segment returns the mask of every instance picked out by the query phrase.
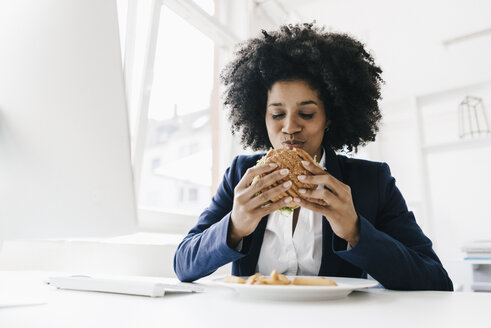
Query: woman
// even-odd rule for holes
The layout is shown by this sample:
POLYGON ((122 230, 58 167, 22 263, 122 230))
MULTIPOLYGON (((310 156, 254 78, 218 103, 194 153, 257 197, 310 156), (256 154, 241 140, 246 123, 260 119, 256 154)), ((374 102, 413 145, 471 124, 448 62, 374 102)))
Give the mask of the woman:
POLYGON ((313 175, 297 177, 302 181, 319 185, 314 191, 301 190, 303 197, 293 199, 301 206, 288 216, 281 215, 278 210, 292 199, 288 197, 263 205, 291 187, 290 181, 264 191, 288 173, 269 165, 255 165, 264 154, 235 157, 210 205, 200 216, 197 224, 184 239, 176 251, 174 265, 178 278, 183 281, 192 281, 210 274, 223 265, 233 261, 232 274, 245 277, 258 272, 267 275, 274 269, 288 275, 338 276, 363 278, 370 274, 386 288, 405 290, 453 290, 452 283, 434 251, 431 242, 420 229, 397 187, 387 164, 353 159, 334 154, 335 150, 345 149, 352 150, 375 138, 381 116, 377 103, 380 97, 381 70, 359 42, 346 35, 326 32, 312 24, 282 26, 279 31, 268 32, 243 44, 236 57, 223 72, 222 79, 226 87, 225 103, 229 108, 233 131, 241 132, 241 142, 255 150, 285 147, 299 147, 318 159, 324 170, 314 165, 304 165, 313 175), (253 185, 254 176, 267 174, 253 185))

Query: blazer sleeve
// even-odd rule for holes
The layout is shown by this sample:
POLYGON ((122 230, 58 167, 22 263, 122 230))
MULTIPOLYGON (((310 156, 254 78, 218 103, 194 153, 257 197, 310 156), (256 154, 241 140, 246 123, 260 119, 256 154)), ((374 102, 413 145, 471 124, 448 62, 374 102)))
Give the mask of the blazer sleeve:
POLYGON ((234 195, 234 188, 236 184, 233 180, 238 180, 237 156, 233 161, 231 167, 228 168, 221 183, 212 199, 211 203, 200 216, 196 225, 190 231, 177 248, 174 258, 174 270, 179 280, 184 281, 193 281, 206 276, 212 273, 222 266, 228 263, 239 259, 245 255, 229 247, 227 243, 227 236, 234 195))
POLYGON ((379 207, 377 216, 373 222, 359 214, 360 226, 360 235, 359 242, 350 250, 332 250, 339 256, 345 260, 361 268, 388 289, 407 290, 434 290, 453 291, 452 282, 432 248, 432 242, 424 234, 416 222, 413 213, 408 210, 404 199, 395 184, 395 180, 391 175, 390 170, 387 164, 381 163, 378 169, 378 175, 379 207))

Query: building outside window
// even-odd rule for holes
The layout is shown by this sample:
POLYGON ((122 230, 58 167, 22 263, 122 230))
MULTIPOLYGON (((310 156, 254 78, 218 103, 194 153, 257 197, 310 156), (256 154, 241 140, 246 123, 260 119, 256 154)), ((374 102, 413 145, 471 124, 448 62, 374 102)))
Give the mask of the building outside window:
POLYGON ((212 150, 210 120, 210 104, 214 80, 214 42, 167 7, 162 6, 153 74, 152 88, 148 111, 147 135, 143 157, 139 195, 139 207, 167 211, 184 211, 198 213, 206 207, 210 200, 212 150), (153 161, 157 157, 161 159, 158 169, 153 161), (183 189, 184 195, 177 197, 183 189))

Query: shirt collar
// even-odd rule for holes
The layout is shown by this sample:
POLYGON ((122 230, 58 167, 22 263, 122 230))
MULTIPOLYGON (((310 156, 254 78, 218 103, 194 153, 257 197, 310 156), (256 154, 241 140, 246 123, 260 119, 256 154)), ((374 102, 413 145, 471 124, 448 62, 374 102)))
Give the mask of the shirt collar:
POLYGON ((322 155, 320 161, 317 163, 322 167, 327 167, 325 166, 326 160, 326 150, 325 152, 323 148, 322 151, 322 155))

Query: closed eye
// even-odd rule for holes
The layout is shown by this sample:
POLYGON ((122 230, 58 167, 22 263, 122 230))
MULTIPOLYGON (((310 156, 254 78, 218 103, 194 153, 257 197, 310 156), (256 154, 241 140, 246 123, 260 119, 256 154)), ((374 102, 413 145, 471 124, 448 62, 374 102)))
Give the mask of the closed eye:
POLYGON ((314 114, 312 113, 313 114, 309 114, 301 113, 300 116, 305 119, 309 119, 313 118, 314 114))
POLYGON ((278 119, 284 116, 284 114, 273 114, 271 115, 273 119, 278 119))

